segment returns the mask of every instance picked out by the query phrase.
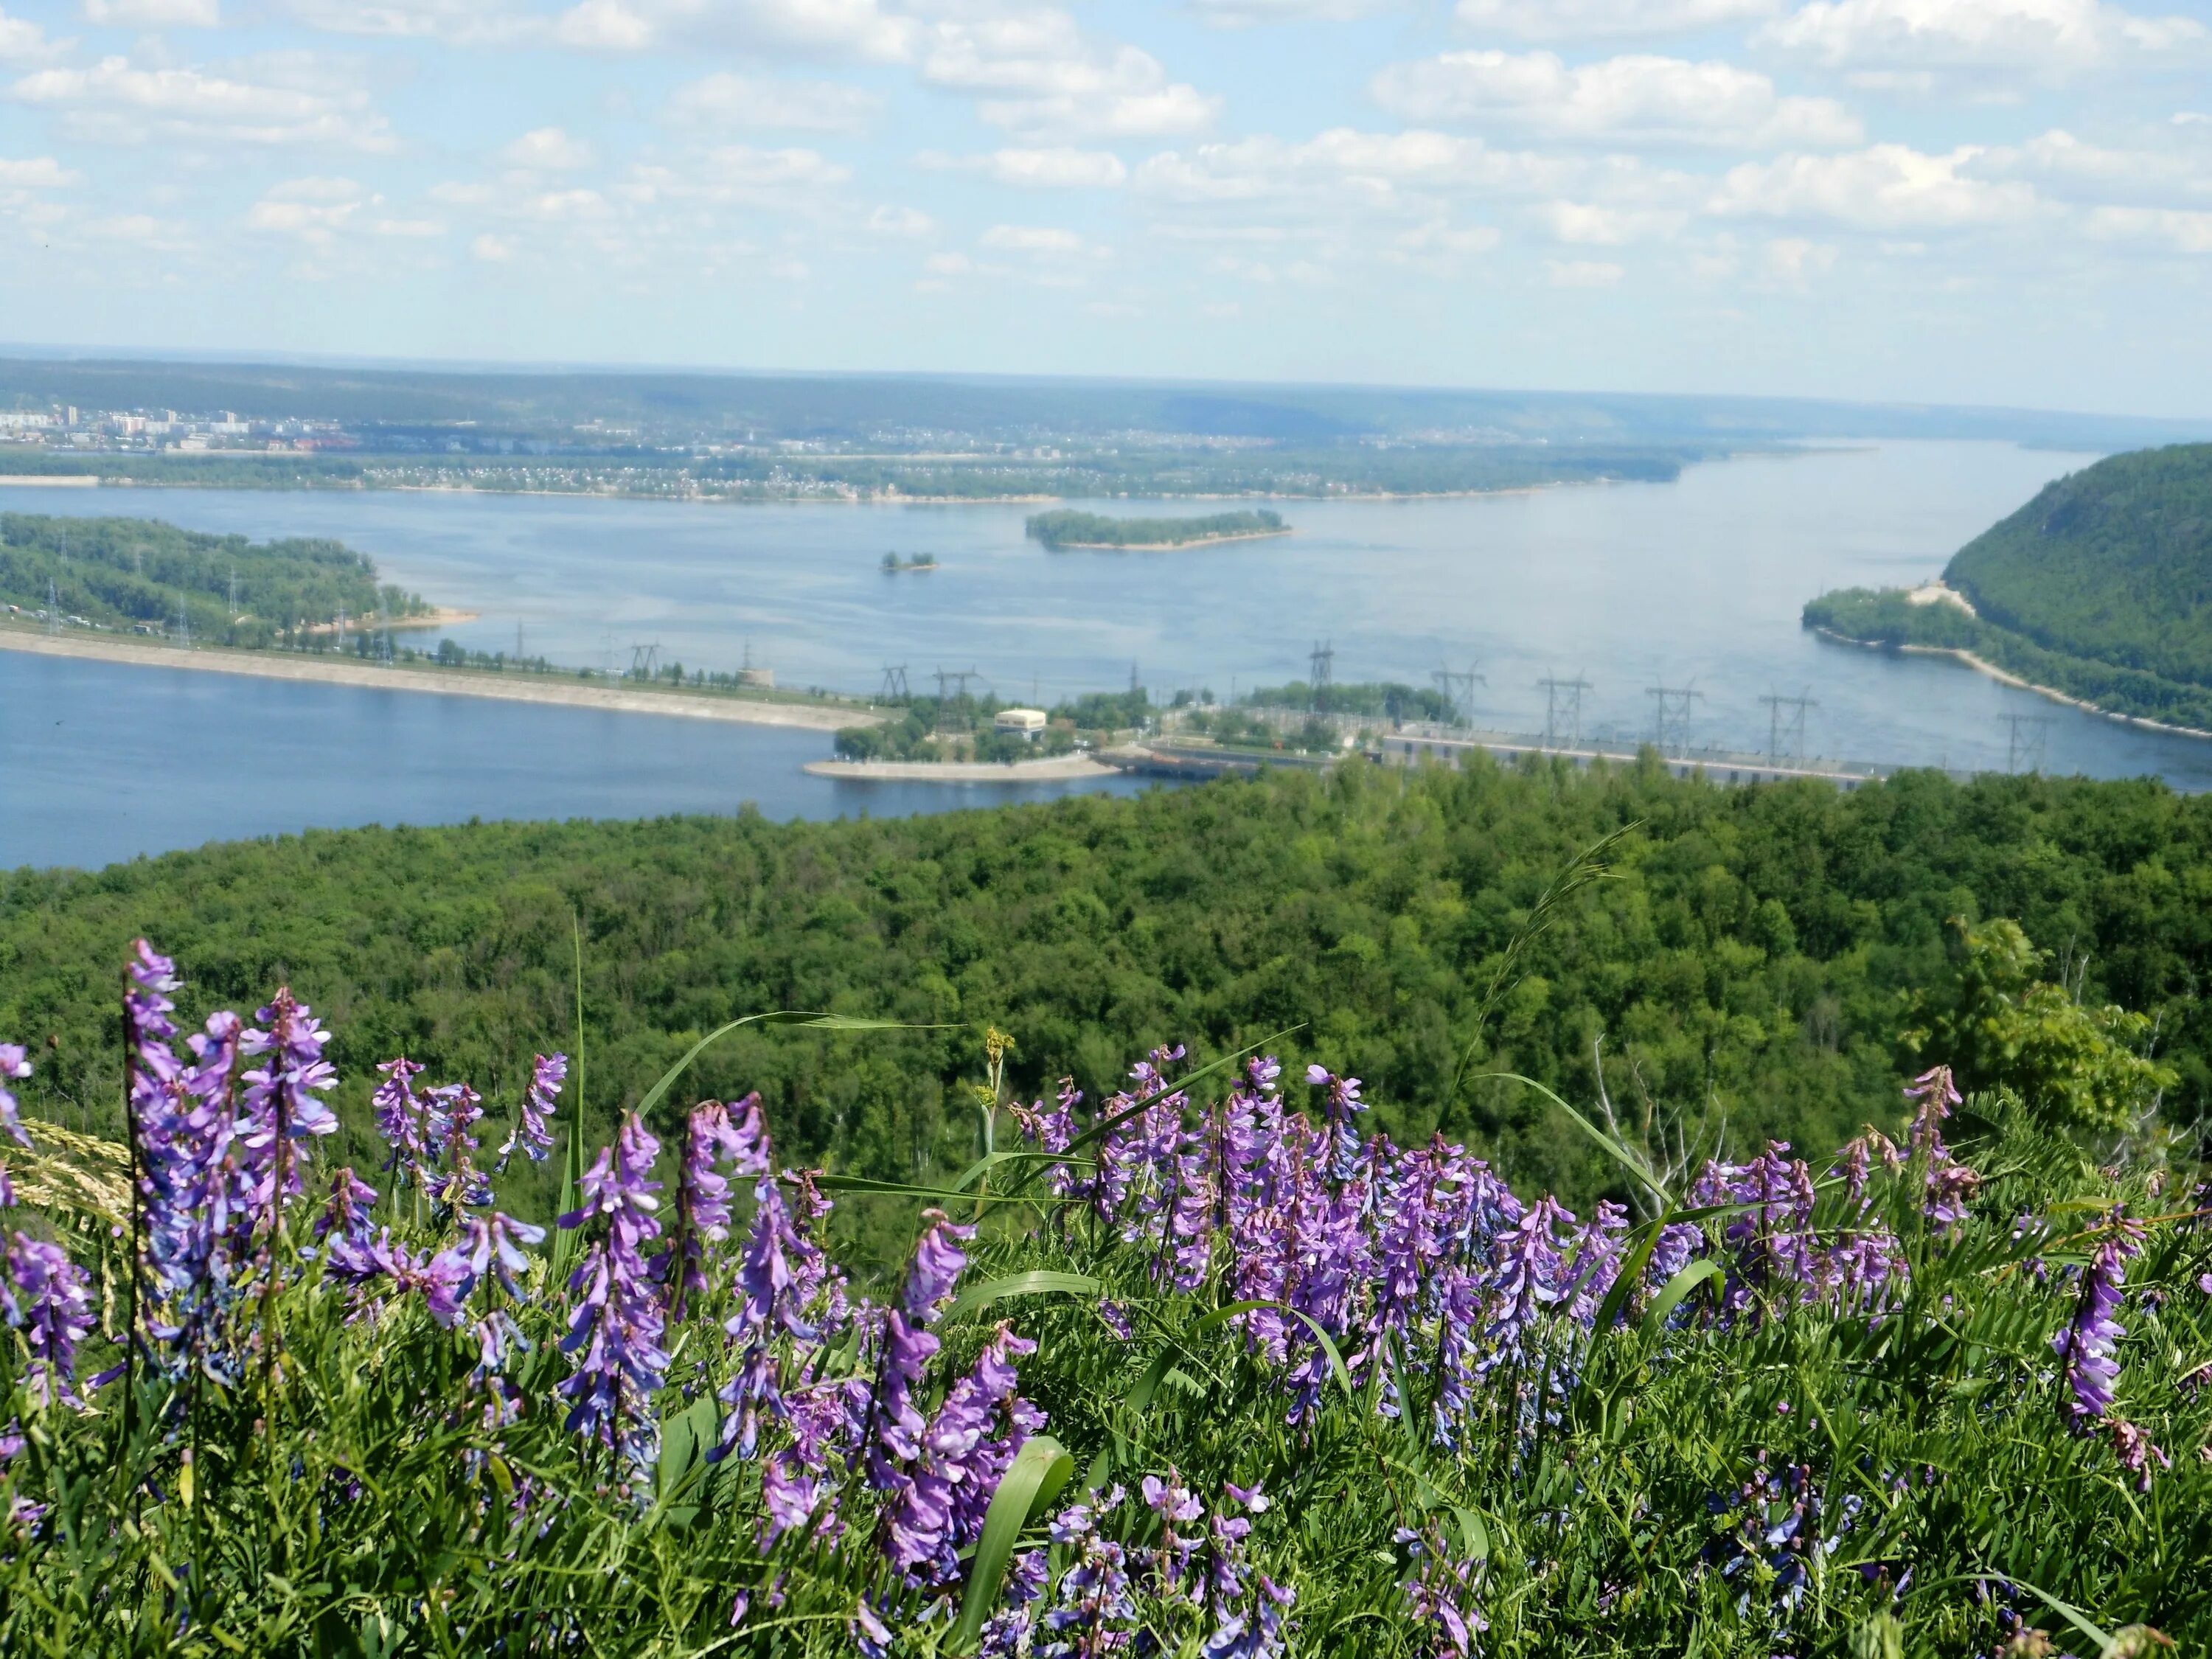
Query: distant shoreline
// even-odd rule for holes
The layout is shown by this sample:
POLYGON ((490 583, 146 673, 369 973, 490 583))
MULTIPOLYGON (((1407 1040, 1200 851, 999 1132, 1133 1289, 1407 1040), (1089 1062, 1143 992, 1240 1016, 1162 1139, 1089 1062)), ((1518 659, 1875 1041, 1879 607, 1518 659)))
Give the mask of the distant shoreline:
POLYGON ((1066 540, 1042 543, 1048 550, 1096 550, 1121 552, 1175 551, 1233 542, 1288 536, 1293 532, 1291 526, 1279 528, 1203 536, 1187 540, 1134 543, 1108 543, 1066 540))
POLYGON ((52 635, 0 627, 0 649, 39 655, 416 693, 453 696, 825 732, 881 723, 887 716, 872 708, 799 702, 771 702, 588 684, 550 675, 527 675, 379 665, 280 653, 182 647, 67 634, 52 635))
POLYGON ((812 775, 852 781, 889 781, 958 784, 1085 779, 1114 775, 1119 769, 1081 755, 1066 755, 1010 763, 972 762, 937 763, 820 760, 805 763, 801 769, 812 775))
POLYGON ((2028 680, 2001 668, 1965 648, 1858 639, 1815 623, 1812 631, 1834 642, 1865 649, 1950 658, 2004 684, 2024 690, 2107 720, 2155 732, 2212 740, 2212 730, 2179 726, 2112 710, 2087 700, 2028 680))

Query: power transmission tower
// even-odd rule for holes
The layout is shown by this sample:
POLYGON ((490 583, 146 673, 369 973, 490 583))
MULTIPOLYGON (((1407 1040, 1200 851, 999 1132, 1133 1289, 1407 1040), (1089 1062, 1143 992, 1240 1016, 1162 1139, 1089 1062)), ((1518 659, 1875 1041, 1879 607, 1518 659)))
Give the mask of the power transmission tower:
POLYGON ((947 684, 957 684, 953 697, 963 702, 967 698, 969 680, 981 678, 980 672, 972 668, 968 671, 935 671, 934 677, 938 683, 938 712, 935 731, 939 733, 957 733, 961 728, 953 717, 953 702, 947 697, 947 684))
POLYGON ((1671 688, 1662 685, 1647 688, 1647 694, 1655 699, 1655 744, 1662 754, 1667 752, 1670 730, 1674 734, 1677 754, 1686 749, 1688 732, 1694 702, 1702 699, 1704 695, 1692 687, 1671 688))
POLYGON ((911 696, 907 676, 908 665, 902 663, 898 665, 885 665, 883 670, 883 679, 876 700, 884 702, 908 701, 911 696))
POLYGON ((228 611, 234 623, 238 614, 238 597, 237 574, 234 564, 229 569, 228 587, 228 611))
POLYGON ((341 605, 337 608, 336 620, 336 642, 337 650, 343 653, 346 642, 347 615, 344 607, 341 605))
POLYGON ((179 620, 178 640, 180 646, 189 649, 191 644, 189 624, 189 618, 184 594, 179 592, 179 620))
POLYGON ((1474 716, 1474 687, 1479 684, 1486 686, 1486 678, 1471 665, 1469 670, 1463 673, 1441 668, 1431 672, 1431 680, 1455 714, 1457 724, 1467 726, 1473 726, 1474 716))
POLYGON ((1544 745, 1547 750, 1559 747, 1559 736, 1563 729, 1571 732, 1571 741, 1578 745, 1581 737, 1580 719, 1583 691, 1592 689, 1592 684, 1579 674, 1571 680, 1547 675, 1535 684, 1547 694, 1544 745))
POLYGON ((632 678, 652 679, 658 675, 661 647, 658 641, 650 643, 634 643, 632 648, 632 665, 629 672, 632 678))
POLYGON ((1140 690, 1140 680, 1138 663, 1133 659, 1130 672, 1129 683, 1129 690, 1133 695, 1140 690))
POLYGON ((525 624, 519 619, 516 627, 514 657, 518 664, 524 659, 526 643, 525 624))
POLYGON ((1803 759, 1806 710, 1820 706, 1808 696, 1790 697, 1769 694, 1758 700, 1771 710, 1769 762, 1778 763, 1784 755, 1783 738, 1785 726, 1790 735, 1790 745, 1787 752, 1792 758, 1803 759), (1785 708, 1792 711, 1785 722, 1784 713, 1785 708))
POLYGON ((1327 643, 1316 641, 1310 655, 1310 702, 1315 712, 1320 710, 1325 694, 1334 684, 1333 669, 1334 655, 1333 641, 1327 643))
POLYGON ((2032 773, 2040 772, 2044 763, 2047 731, 2052 721, 2051 716, 2008 714, 2000 717, 2008 726, 2008 772, 2017 773, 2023 769, 2020 763, 2025 757, 2028 763, 2025 769, 2032 773))
POLYGON ((47 630, 49 634, 58 635, 61 631, 61 614, 58 605, 58 592, 54 580, 50 576, 49 586, 49 605, 47 609, 47 630))

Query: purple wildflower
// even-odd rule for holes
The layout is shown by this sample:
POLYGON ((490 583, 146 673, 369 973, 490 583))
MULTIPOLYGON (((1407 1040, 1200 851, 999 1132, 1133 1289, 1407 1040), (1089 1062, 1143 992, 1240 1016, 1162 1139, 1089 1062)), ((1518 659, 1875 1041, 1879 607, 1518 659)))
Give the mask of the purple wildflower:
POLYGON ((378 1130, 392 1152, 385 1166, 404 1174, 416 1172, 427 1155, 423 1106, 412 1091, 411 1081, 424 1067, 402 1055, 377 1066, 381 1080, 371 1097, 378 1130))
POLYGON ((2053 1340, 2052 1347, 2064 1362, 2065 1377, 2072 1395, 2067 1409, 2078 1423, 2108 1414, 2120 1368, 2113 1350, 2125 1331, 2115 1317, 2124 1299, 2124 1261, 2140 1249, 2141 1225, 2117 1216, 2115 1231, 2100 1246, 2083 1278, 2075 1312, 2067 1326, 2053 1340))
POLYGON ((338 1126, 336 1117, 317 1095, 336 1085, 337 1073, 321 1055, 331 1037, 305 1005, 296 1004, 289 988, 280 988, 271 1003, 257 1012, 267 1030, 248 1028, 239 1036, 239 1053, 266 1058, 260 1067, 246 1073, 239 1142, 251 1185, 246 1200, 265 1220, 272 1243, 281 1207, 304 1189, 298 1163, 310 1138, 334 1133, 338 1126))
POLYGON ((576 1370, 557 1389, 574 1402, 566 1427, 605 1440, 636 1465, 649 1465, 657 1443, 657 1427, 648 1411, 649 1397, 660 1388, 667 1358, 661 1348, 664 1315, 641 1248, 661 1232, 654 1216, 659 1184, 647 1178, 660 1146, 635 1112, 627 1116, 611 1148, 605 1148, 582 1180, 583 1204, 558 1220, 564 1229, 599 1220, 605 1224, 570 1277, 569 1290, 578 1298, 561 1350, 576 1356, 576 1370))
POLYGON ((921 1438, 921 1455, 909 1478, 900 1486, 884 1516, 885 1548, 890 1562, 914 1584, 933 1586, 949 1583, 958 1575, 958 1552, 980 1536, 989 1501, 1026 1437, 1043 1426, 1043 1416, 1017 1396, 1016 1358, 1036 1352, 1036 1343, 1017 1336, 1002 1322, 969 1375, 955 1382, 921 1438))
POLYGON ((939 1209, 924 1212, 927 1225, 912 1258, 898 1304, 885 1313, 870 1422, 867 1471, 871 1483, 881 1491, 897 1491, 908 1479, 903 1470, 919 1459, 926 1423, 915 1401, 928 1363, 939 1349, 939 1340, 928 1329, 948 1299, 968 1260, 960 1245, 974 1236, 975 1228, 955 1224, 939 1209))
POLYGON ((1561 1299, 1562 1264, 1558 1239, 1559 1231, 1574 1219, 1548 1195, 1526 1212, 1520 1223, 1500 1240, 1501 1262, 1490 1287, 1485 1336, 1490 1350, 1477 1364, 1477 1374, 1486 1376, 1502 1364, 1526 1365, 1536 1353, 1541 1325, 1550 1310, 1561 1299))
POLYGON ((519 1115, 508 1137, 498 1151, 496 1169, 501 1172, 519 1146, 532 1162, 543 1162, 550 1153, 553 1138, 548 1123, 556 1109, 557 1097, 564 1084, 568 1062, 563 1054, 534 1055, 532 1079, 522 1097, 519 1115))
POLYGON ((1401 1586, 1408 1613, 1436 1629, 1439 1653, 1449 1653, 1455 1659, 1473 1659, 1477 1651, 1476 1638, 1489 1626, 1474 1604, 1474 1564, 1451 1559, 1437 1528, 1432 1525, 1422 1534, 1400 1528, 1395 1540, 1407 1549, 1414 1569, 1401 1586))
POLYGON ((2152 1463, 2165 1470, 2172 1468, 2171 1459, 2139 1426, 2117 1418, 2109 1421, 2115 1449, 2124 1468, 2138 1476, 2138 1491, 2148 1492, 2153 1484, 2152 1463))
POLYGON ((768 1145, 759 1096, 755 1092, 731 1108, 714 1100, 702 1103, 689 1115, 684 1152, 679 1168, 675 1233, 669 1249, 653 1259, 653 1272, 667 1287, 672 1316, 682 1320, 690 1292, 705 1292, 709 1286, 703 1266, 708 1246, 726 1239, 730 1224, 729 1183, 717 1166, 726 1163, 737 1175, 765 1175, 769 1164, 768 1145))
POLYGON ((33 1400, 42 1406, 58 1397, 75 1403, 74 1381, 76 1346, 92 1331, 94 1322, 88 1276, 58 1245, 37 1240, 16 1231, 5 1253, 6 1279, 0 1285, 0 1309, 9 1327, 21 1335, 30 1359, 23 1382, 33 1400))
POLYGON ((27 1149, 33 1146, 30 1138, 20 1123, 17 1097, 7 1085, 28 1079, 33 1072, 22 1045, 0 1042, 0 1128, 27 1149))
MULTIPOLYGON (((782 1370, 772 1344, 782 1335, 809 1342, 818 1334, 805 1313, 827 1276, 827 1264, 819 1248, 804 1235, 775 1179, 764 1174, 756 1184, 756 1218, 739 1273, 741 1306, 724 1326, 729 1338, 749 1344, 737 1373, 717 1396, 731 1409, 725 1419, 722 1442, 714 1455, 751 1458, 756 1449, 763 1416, 782 1414, 782 1370)), ((815 1220, 830 1207, 806 1182, 803 1188, 814 1208, 807 1219, 815 1220)))
POLYGON ((379 1196, 376 1191, 358 1179, 351 1166, 340 1168, 332 1177, 330 1197, 313 1231, 318 1243, 334 1231, 345 1238, 358 1241, 366 1237, 373 1208, 379 1196))
POLYGON ((1329 1173, 1332 1179, 1341 1182, 1351 1179, 1356 1167, 1359 1139, 1352 1122, 1355 1115, 1368 1109, 1361 1097, 1361 1080, 1354 1077, 1340 1077, 1319 1065, 1310 1065, 1307 1073, 1308 1085, 1326 1090, 1323 1112, 1328 1127, 1330 1155, 1329 1173))

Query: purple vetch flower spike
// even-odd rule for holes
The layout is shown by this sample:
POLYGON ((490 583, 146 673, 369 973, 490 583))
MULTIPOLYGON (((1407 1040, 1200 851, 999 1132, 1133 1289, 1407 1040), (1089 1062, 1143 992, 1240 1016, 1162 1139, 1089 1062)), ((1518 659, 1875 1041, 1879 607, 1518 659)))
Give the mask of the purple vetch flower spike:
POLYGON ((556 1111, 558 1096, 563 1085, 568 1062, 564 1054, 534 1055, 532 1081, 522 1096, 519 1114, 509 1136, 498 1150, 495 1170, 502 1173, 518 1146, 533 1162, 543 1162, 549 1155, 553 1142, 550 1121, 556 1111))
POLYGON ((649 1467, 657 1448, 658 1429, 649 1410, 651 1395, 661 1387, 667 1358, 661 1348, 665 1316, 641 1248, 661 1232, 654 1216, 659 1184, 647 1178, 660 1146, 635 1111, 624 1120, 613 1146, 604 1149, 582 1179, 583 1204, 559 1218, 564 1229, 600 1219, 605 1230, 578 1264, 568 1284, 576 1304, 561 1350, 577 1356, 575 1370, 557 1390, 574 1402, 566 1427, 605 1441, 640 1468, 649 1467))
POLYGON ((1018 1336, 1002 1322, 969 1375, 956 1381, 921 1437, 921 1455, 909 1477, 898 1486, 884 1516, 884 1535, 886 1557, 912 1585, 932 1588, 951 1582, 959 1573, 958 1552, 980 1537, 989 1501, 1027 1437, 1044 1425, 1042 1415, 1018 1398, 1015 1359, 1036 1352, 1036 1343, 1018 1336))
POLYGON ((0 1284, 0 1309, 9 1327, 21 1334, 30 1357, 23 1382, 34 1402, 49 1406, 56 1397, 78 1404, 73 1385, 77 1345, 93 1330, 94 1321, 88 1274, 58 1246, 16 1232, 5 1252, 6 1280, 0 1284))
MULTIPOLYGON (((722 1440, 712 1456, 754 1456, 763 1417, 787 1415, 782 1395, 782 1368, 773 1345, 781 1336, 811 1343, 821 1334, 806 1312, 828 1278, 828 1263, 785 1200, 781 1182, 764 1173, 755 1185, 756 1216, 738 1275, 742 1303, 724 1328, 732 1342, 744 1341, 748 1347, 735 1375, 717 1396, 730 1410, 724 1421, 722 1440)), ((805 1221, 809 1224, 829 1208, 805 1176, 797 1177, 807 1199, 805 1221)))
POLYGON ((2063 1360, 2066 1380, 2072 1396, 2066 1407, 2077 1424, 2109 1414, 2120 1368, 2113 1350, 2125 1331, 2115 1317, 2123 1303, 2125 1260, 2137 1252, 2143 1231, 2141 1224, 2127 1219, 2115 1210, 2113 1233, 2100 1245, 2082 1279, 2076 1309, 2068 1325, 2052 1340, 2053 1351, 2063 1360))
POLYGON ((321 1055, 331 1036, 286 988, 280 988, 270 1005, 259 1010, 257 1017, 268 1029, 246 1028, 237 1037, 240 1054, 265 1057, 260 1067, 245 1073, 237 1144, 245 1189, 241 1196, 273 1243, 280 1209, 305 1189, 300 1168, 309 1139, 333 1133, 338 1127, 335 1115, 317 1095, 336 1085, 337 1073, 321 1055))
POLYGON ((1525 1212, 1520 1223, 1500 1239, 1500 1265, 1490 1287, 1484 1336, 1490 1348, 1475 1367, 1483 1377, 1502 1364, 1525 1364, 1534 1355, 1543 1318, 1561 1298, 1560 1283, 1562 1266, 1558 1241, 1559 1229, 1573 1224, 1573 1218, 1547 1194, 1525 1212))
POLYGON ((0 1129, 27 1150, 33 1144, 20 1122, 17 1096, 8 1085, 28 1079, 33 1073, 22 1045, 0 1042, 0 1129))
POLYGON ((340 1168, 332 1177, 330 1199, 315 1224, 313 1236, 319 1243, 335 1230, 343 1237, 359 1242, 365 1239, 378 1193, 358 1179, 351 1166, 340 1168))
POLYGON ((927 1229, 917 1245, 897 1304, 885 1312, 869 1425, 866 1466, 869 1480, 878 1491, 895 1492, 907 1483, 908 1469, 921 1455, 921 1437, 927 1425, 915 1401, 929 1362, 941 1345, 929 1328, 948 1299, 968 1259, 960 1246, 974 1235, 975 1228, 952 1224, 941 1210, 924 1211, 927 1229))
POLYGON ((1937 1119, 1948 1116, 1950 1106, 1964 1103, 1955 1084, 1951 1066, 1939 1064, 1917 1077, 1903 1091, 1906 1098, 1923 1102, 1924 1112, 1931 1109, 1937 1119))
POLYGON ((682 1320, 690 1292, 705 1292, 710 1287, 703 1266, 708 1247, 727 1238, 731 1217, 728 1181, 717 1166, 726 1164, 739 1174, 764 1175, 768 1164, 767 1139, 759 1098, 756 1092, 731 1108, 712 1100, 699 1103, 689 1115, 684 1153, 679 1166, 675 1230, 669 1249, 653 1259, 653 1273, 665 1285, 673 1317, 682 1320))
POLYGON ((1352 1120, 1368 1108, 1361 1097, 1362 1080, 1355 1077, 1340 1077, 1318 1065, 1310 1065, 1306 1079, 1310 1085, 1325 1089, 1324 1114, 1328 1130, 1329 1177, 1340 1182, 1351 1179, 1357 1170, 1360 1142, 1352 1120))
POLYGON ((1625 1207, 1609 1200, 1599 1200, 1595 1218, 1577 1236, 1571 1257, 1567 1264, 1562 1293, 1567 1301, 1569 1317, 1586 1329, 1593 1327, 1598 1311, 1612 1289, 1620 1267, 1629 1220, 1625 1207))
POLYGON ((2112 1419, 2109 1425, 2116 1452, 2124 1468, 2138 1476, 2138 1491, 2148 1494, 2153 1485, 2152 1463, 2163 1469, 2172 1469, 2171 1458, 2138 1426, 2124 1419, 2112 1419))
POLYGON ((416 1172, 427 1154, 423 1108, 411 1088, 411 1081, 424 1067, 402 1055, 377 1066, 381 1080, 371 1097, 378 1130, 392 1151, 384 1167, 406 1174, 416 1172))
POLYGON ((1014 1557, 1009 1570, 1003 1599, 1006 1605, 986 1624, 981 1634, 980 1653, 987 1659, 1012 1659, 1029 1651, 1034 1623, 1033 1605, 1042 1598, 1050 1586, 1049 1557, 1047 1550, 1034 1547, 1014 1557))
POLYGON ((1422 1534, 1400 1528, 1395 1538, 1413 1556, 1413 1571, 1401 1586, 1408 1613, 1436 1628, 1438 1655, 1449 1654, 1455 1659, 1475 1659, 1478 1636, 1489 1628, 1486 1620, 1474 1604, 1474 1564, 1452 1559, 1444 1547, 1440 1532, 1432 1525, 1422 1534))
POLYGON ((1206 1541, 1206 1532, 1188 1525, 1203 1518, 1206 1507, 1195 1494, 1182 1485, 1178 1474, 1171 1466, 1165 1479, 1147 1474, 1139 1483, 1139 1494, 1146 1506, 1160 1520, 1161 1534, 1153 1564, 1153 1579, 1163 1595, 1174 1599, 1197 1600, 1202 1587, 1196 1584, 1186 1585, 1192 1558, 1206 1541))
POLYGON ((426 1091, 422 1097, 424 1117, 427 1160, 433 1163, 450 1162, 457 1167, 466 1155, 478 1149, 479 1140, 470 1130, 484 1115, 478 1093, 464 1082, 440 1085, 426 1091))

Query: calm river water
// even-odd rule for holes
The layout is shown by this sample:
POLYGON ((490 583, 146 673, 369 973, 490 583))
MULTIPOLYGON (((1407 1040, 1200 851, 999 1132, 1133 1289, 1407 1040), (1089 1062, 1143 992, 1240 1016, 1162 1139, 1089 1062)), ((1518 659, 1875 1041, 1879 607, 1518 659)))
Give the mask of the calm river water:
MULTIPOLYGON (((1437 666, 1480 669, 1480 723, 1513 731, 1541 728, 1544 674, 1586 677, 1585 732, 1630 738, 1650 733, 1653 684, 1697 688, 1692 741, 1763 748, 1769 733, 1761 694, 1810 695, 1808 750, 1836 757, 1971 769, 2008 764, 2007 713, 2046 716, 2045 769, 2107 776, 2161 774, 2180 788, 2212 788, 2212 743, 2161 737, 2076 713, 1945 662, 1894 658, 1826 644, 1798 625, 1802 601, 1827 586, 1908 583, 1936 574, 1958 545, 2090 457, 1984 444, 1900 443, 1699 465, 1673 484, 1567 488, 1467 500, 1284 504, 1294 536, 1179 553, 1048 553, 1022 537, 1025 506, 738 506, 442 494, 0 489, 0 510, 156 516, 204 531, 332 536, 374 556, 390 578, 481 618, 452 631, 471 647, 540 653, 563 662, 624 666, 641 642, 692 665, 736 667, 747 650, 785 684, 870 692, 893 663, 922 691, 933 671, 975 669, 1002 697, 1042 698, 1127 684, 1133 667, 1157 696, 1189 686, 1219 695, 1304 677, 1312 646, 1332 644, 1337 678, 1425 680, 1437 666), (934 553, 937 572, 885 576, 888 551, 934 553)), ((748 799, 775 817, 903 813, 1054 791, 836 785, 798 773, 826 736, 0 655, 0 865, 99 862, 229 836, 363 823, 726 811, 748 799)), ((1117 502, 1108 512, 1191 511, 1186 504, 1117 502)))

